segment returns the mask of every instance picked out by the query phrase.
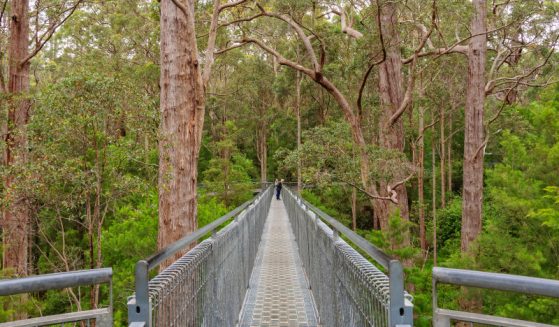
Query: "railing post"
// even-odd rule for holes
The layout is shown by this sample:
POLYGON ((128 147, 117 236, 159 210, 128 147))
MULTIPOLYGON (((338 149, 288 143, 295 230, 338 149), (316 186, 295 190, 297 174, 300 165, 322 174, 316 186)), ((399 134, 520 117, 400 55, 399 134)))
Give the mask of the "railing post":
POLYGON ((450 327, 451 325, 451 321, 449 317, 439 315, 438 311, 438 298, 437 285, 437 281, 435 277, 433 277, 432 280, 432 306, 433 313, 432 317, 433 321, 433 327, 450 327))
POLYGON ((340 238, 339 233, 337 229, 333 227, 332 230, 333 234, 332 235, 332 266, 331 270, 332 274, 332 282, 331 280, 332 293, 333 317, 335 327, 339 326, 340 310, 338 307, 338 292, 337 273, 336 269, 338 265, 336 258, 336 242, 338 242, 340 238))
POLYGON ((135 296, 128 301, 128 319, 130 324, 135 323, 144 323, 145 327, 151 327, 151 304, 149 298, 149 291, 148 287, 149 279, 149 274, 148 261, 142 260, 137 262, 135 269, 135 296))
POLYGON ((389 316, 390 320, 390 327, 395 327, 399 325, 409 326, 413 326, 413 314, 411 306, 406 305, 406 300, 404 296, 404 273, 402 264, 397 260, 391 260, 389 263, 389 276, 390 310, 389 316))

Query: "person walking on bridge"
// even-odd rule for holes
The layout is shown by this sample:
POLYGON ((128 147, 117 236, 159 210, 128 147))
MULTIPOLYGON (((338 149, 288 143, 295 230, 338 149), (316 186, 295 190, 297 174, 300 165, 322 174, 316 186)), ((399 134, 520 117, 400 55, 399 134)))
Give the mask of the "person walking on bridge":
POLYGON ((280 196, 282 188, 282 184, 284 180, 282 179, 278 182, 276 178, 276 199, 279 200, 280 200, 280 196))

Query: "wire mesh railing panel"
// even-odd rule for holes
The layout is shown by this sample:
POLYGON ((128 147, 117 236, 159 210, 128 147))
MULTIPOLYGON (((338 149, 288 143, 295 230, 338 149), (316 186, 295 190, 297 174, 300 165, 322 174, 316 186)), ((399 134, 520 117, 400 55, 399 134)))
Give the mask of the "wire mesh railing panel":
POLYGON ((233 326, 237 323, 249 281, 271 200, 272 189, 268 189, 223 229, 197 245, 182 257, 149 281, 149 293, 150 313, 149 326, 168 326, 172 327, 189 326, 233 326))
POLYGON ((321 321, 323 326, 390 326, 390 291, 389 278, 337 235, 334 231, 323 222, 311 211, 307 210, 301 200, 287 190, 284 196, 284 200, 297 241, 301 258, 311 286, 321 321))

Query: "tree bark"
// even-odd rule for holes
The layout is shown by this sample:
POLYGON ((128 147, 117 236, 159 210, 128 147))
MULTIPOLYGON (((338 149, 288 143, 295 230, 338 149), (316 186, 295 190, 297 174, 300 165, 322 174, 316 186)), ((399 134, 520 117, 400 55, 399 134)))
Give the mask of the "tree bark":
POLYGON ((441 151, 440 156, 440 165, 441 187, 441 207, 444 208, 446 207, 446 167, 445 163, 446 157, 445 131, 445 115, 444 104, 440 110, 440 147, 441 151))
POLYGON ((487 45, 486 0, 473 0, 474 14, 471 24, 471 33, 476 36, 472 37, 468 50, 468 75, 465 114, 465 128, 463 172, 463 205, 461 239, 461 248, 464 252, 468 250, 472 241, 474 241, 481 232, 482 224, 483 171, 484 153, 485 142, 484 137, 484 113, 485 91, 485 72, 487 45))
POLYGON ((301 149, 301 91, 302 75, 298 70, 296 73, 296 104, 297 126, 297 192, 300 193, 302 185, 301 170, 302 169, 301 164, 301 160, 299 152, 301 149))
MULTIPOLYGON (((13 167, 23 167, 28 161, 27 137, 27 124, 29 120, 30 103, 25 97, 29 89, 29 62, 21 63, 28 57, 29 37, 29 0, 14 0, 11 4, 11 12, 9 46, 8 52, 9 56, 9 75, 8 88, 9 98, 5 153, 4 154, 5 166, 8 171, 13 167)), ((3 267, 10 269, 18 276, 25 276, 28 272, 28 239, 30 219, 30 210, 27 196, 17 189, 18 177, 11 172, 4 178, 4 186, 8 201, 8 205, 3 212, 3 267)))
POLYGON ((434 110, 432 110, 431 113, 432 126, 431 145, 432 177, 432 208, 433 230, 433 254, 434 266, 438 265, 437 264, 437 218, 436 213, 437 209, 436 202, 437 184, 436 177, 436 155, 435 153, 436 147, 435 130, 436 132, 435 123, 435 117, 434 110))
POLYGON ((419 108, 419 123, 418 130, 419 134, 418 155, 417 162, 418 160, 418 196, 419 218, 420 240, 420 245, 422 250, 426 251, 427 247, 425 227, 425 211, 424 188, 424 158, 425 154, 424 141, 424 115, 425 111, 424 108, 419 108))
MULTIPOLYGON (((161 72, 160 83, 161 87, 160 108, 161 117, 159 151, 159 224, 158 245, 160 249, 197 229, 197 169, 204 117, 204 89, 198 59, 194 22, 194 9, 192 1, 182 1, 187 10, 183 12, 170 0, 162 0, 161 5, 161 72)), ((162 269, 174 260, 170 259, 162 265, 162 269)))
MULTIPOLYGON (((397 5, 393 2, 386 2, 381 7, 381 12, 380 16, 382 33, 385 41, 386 57, 384 62, 380 64, 379 71, 379 91, 381 106, 380 128, 379 145, 382 147, 403 152, 404 148, 404 138, 403 123, 400 118, 393 124, 390 123, 390 119, 398 110, 404 99, 402 67, 402 60, 400 50, 400 40, 397 28, 397 5)), ((398 207, 402 218, 409 220, 409 214, 407 190, 403 183, 394 190, 397 192, 398 206, 382 201, 384 204, 377 204, 380 210, 387 210, 387 214, 383 215, 384 219, 380 221, 383 231, 388 225, 388 218, 398 207)), ((380 186, 381 195, 385 195, 388 183, 381 181, 380 186)))
POLYGON ((357 189, 354 187, 352 187, 352 230, 355 231, 357 230, 357 222, 356 218, 357 214, 357 189))
POLYGON ((448 164, 447 173, 447 190, 452 193, 452 160, 451 162, 452 156, 452 139, 453 133, 452 112, 454 111, 454 107, 453 107, 449 115, 449 134, 447 142, 447 166, 448 164))
POLYGON ((265 187, 265 183, 267 182, 267 129, 266 122, 260 121, 257 132, 257 155, 260 165, 260 175, 261 187, 265 187))

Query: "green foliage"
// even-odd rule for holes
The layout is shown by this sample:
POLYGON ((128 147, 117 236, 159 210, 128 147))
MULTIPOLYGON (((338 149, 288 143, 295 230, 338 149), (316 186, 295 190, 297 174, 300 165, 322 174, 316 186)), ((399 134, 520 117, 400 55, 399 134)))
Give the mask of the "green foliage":
POLYGON ((253 179, 255 175, 255 169, 252 161, 246 158, 238 149, 236 143, 236 134, 238 130, 232 121, 227 121, 224 127, 223 138, 213 144, 214 150, 217 155, 209 160, 208 167, 203 173, 203 182, 209 193, 216 193, 220 200, 227 205, 238 205, 252 197, 253 179))
MULTIPOLYGON (((360 186, 360 167, 359 150, 352 140, 349 125, 342 121, 336 121, 323 126, 316 127, 305 132, 303 136, 304 143, 299 151, 295 150, 285 157, 283 164, 285 169, 296 169, 299 156, 302 163, 302 170, 303 180, 308 183, 316 183, 321 186, 327 186, 332 183, 349 183, 360 186)), ((366 149, 370 162, 370 168, 369 175, 371 179, 378 182, 383 181, 392 181, 405 179, 413 169, 406 157, 400 152, 371 145, 366 149)))

